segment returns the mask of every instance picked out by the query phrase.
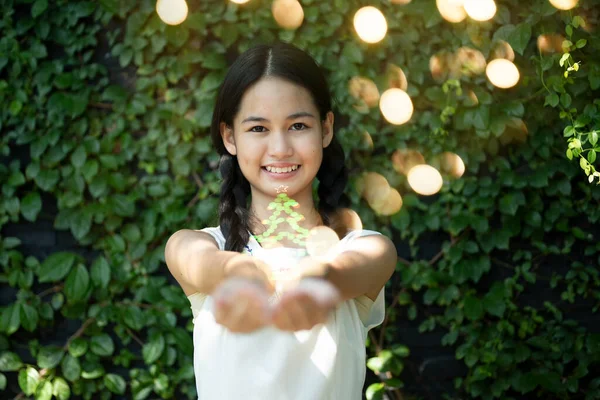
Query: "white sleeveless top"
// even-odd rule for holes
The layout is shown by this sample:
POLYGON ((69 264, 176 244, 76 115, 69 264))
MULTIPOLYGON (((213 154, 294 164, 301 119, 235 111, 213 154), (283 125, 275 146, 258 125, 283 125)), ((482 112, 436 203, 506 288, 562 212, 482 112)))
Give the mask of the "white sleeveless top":
MULTIPOLYGON (((214 321, 212 297, 201 293, 196 293, 188 296, 193 314, 194 367, 198 400, 361 400, 366 371, 366 354, 365 343, 368 331, 383 322, 385 311, 383 288, 374 302, 364 295, 341 303, 325 324, 318 325, 309 330, 286 332, 273 327, 267 327, 251 333, 234 333, 214 321)), ((287 248, 265 249, 251 236, 244 252, 261 258, 275 269, 282 265, 291 265, 302 256, 298 249, 287 248)), ((341 252, 350 248, 354 238, 381 233, 369 230, 356 230, 348 233, 332 251, 341 252)), ((200 230, 212 234, 222 251, 226 243, 219 226, 200 230)), ((277 301, 278 292, 271 297, 271 302, 277 301)))

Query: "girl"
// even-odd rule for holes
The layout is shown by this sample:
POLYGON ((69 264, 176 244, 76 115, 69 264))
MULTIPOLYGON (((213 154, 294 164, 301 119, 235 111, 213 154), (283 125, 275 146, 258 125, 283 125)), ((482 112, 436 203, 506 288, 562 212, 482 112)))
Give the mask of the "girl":
POLYGON ((347 198, 343 193, 348 177, 343 150, 333 133, 334 117, 326 81, 321 69, 307 53, 289 44, 280 43, 273 45, 259 45, 243 53, 230 68, 219 91, 212 121, 211 134, 214 147, 221 156, 220 171, 223 179, 220 197, 219 226, 196 230, 183 229, 172 235, 166 244, 165 257, 167 265, 189 299, 194 317, 194 366, 199 400, 229 399, 272 400, 360 400, 365 377, 365 341, 368 330, 382 322, 384 317, 384 285, 394 271, 397 258, 395 247, 388 238, 375 231, 363 230, 347 231, 336 222, 337 211, 347 198), (309 257, 295 234, 322 225, 335 227, 342 238, 332 251, 336 256, 327 263, 321 258, 309 257), (272 200, 283 193, 293 199, 288 202, 303 219, 297 224, 280 224, 266 232, 277 235, 281 246, 271 249, 261 246, 266 228, 263 223, 272 213, 272 200), (295 284, 283 292, 275 289, 272 277, 286 267, 299 276, 295 284), (318 178, 318 205, 313 201, 313 181, 318 178))

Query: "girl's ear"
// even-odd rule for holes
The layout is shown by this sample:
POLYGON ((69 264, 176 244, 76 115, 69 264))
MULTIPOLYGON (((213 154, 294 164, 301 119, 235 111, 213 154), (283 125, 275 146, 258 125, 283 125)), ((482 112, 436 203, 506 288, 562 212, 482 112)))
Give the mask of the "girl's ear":
POLYGON ((326 116, 326 119, 322 122, 323 144, 323 148, 324 148, 328 147, 331 142, 333 138, 333 133, 334 115, 332 111, 329 111, 326 116))
POLYGON ((231 127, 227 126, 227 124, 221 121, 220 126, 220 131, 224 146, 229 153, 234 156, 238 153, 237 152, 233 130, 231 127))

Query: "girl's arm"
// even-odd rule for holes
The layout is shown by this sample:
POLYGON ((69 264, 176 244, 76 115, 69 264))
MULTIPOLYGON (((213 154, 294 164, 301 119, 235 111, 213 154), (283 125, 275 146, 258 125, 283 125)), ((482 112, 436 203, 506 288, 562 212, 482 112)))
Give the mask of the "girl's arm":
POLYGON ((214 290, 224 279, 234 276, 243 276, 259 280, 267 286, 270 286, 267 270, 251 256, 235 252, 219 250, 218 245, 212 236, 205 232, 184 229, 176 232, 169 239, 165 248, 165 260, 171 273, 181 286, 187 296, 197 292, 211 294, 214 290))
POLYGON ((327 279, 339 290, 343 301, 365 295, 374 301, 380 291, 393 274, 397 261, 397 251, 392 241, 384 235, 372 235, 356 238, 352 243, 352 250, 345 251, 338 255, 330 264, 327 274, 327 279))

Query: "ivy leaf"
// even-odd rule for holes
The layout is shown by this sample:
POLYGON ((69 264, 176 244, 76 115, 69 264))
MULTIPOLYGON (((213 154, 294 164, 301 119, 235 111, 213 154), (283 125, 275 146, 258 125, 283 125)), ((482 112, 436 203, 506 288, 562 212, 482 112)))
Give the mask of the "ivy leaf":
POLYGON ((90 282, 89 274, 86 267, 80 264, 73 268, 66 279, 64 292, 67 299, 71 302, 77 302, 83 300, 88 291, 90 282))
POLYGON ((41 368, 50 369, 55 367, 61 362, 64 355, 64 351, 61 347, 55 346, 47 346, 41 348, 37 356, 38 366, 41 368))
POLYGON ((26 303, 22 303, 20 313, 21 324, 26 331, 32 332, 36 329, 38 321, 38 311, 32 306, 26 303))
POLYGON ((483 305, 480 299, 470 294, 465 297, 464 304, 464 313, 467 318, 471 320, 476 320, 480 319, 483 314, 484 310, 483 305))
POLYGON ((105 375, 103 380, 106 387, 110 392, 121 395, 125 394, 126 387, 126 383, 124 379, 120 376, 115 374, 110 373, 105 375))
POLYGON ((31 12, 32 18, 36 18, 40 15, 47 9, 48 5, 48 1, 46 0, 36 0, 32 7, 31 12))
POLYGON ((531 24, 526 22, 518 25, 516 27, 508 36, 508 43, 512 46, 513 50, 522 55, 531 37, 532 31, 531 24))
POLYGON ((489 292, 485 295, 483 301, 483 305, 486 311, 492 315, 502 318, 506 308, 504 297, 504 285, 500 283, 496 282, 492 287, 489 292))
POLYGON ((163 335, 158 335, 148 343, 143 346, 142 352, 144 360, 147 365, 153 364, 162 354, 164 350, 165 346, 165 341, 163 335))
POLYGON ((23 364, 19 356, 15 353, 7 351, 4 351, 0 356, 0 371, 4 372, 8 372, 17 371, 21 368, 23 364))
POLYGON ((53 395, 57 397, 60 400, 69 400, 71 393, 69 385, 62 377, 56 377, 53 382, 52 387, 52 391, 53 395))
POLYGON ((383 399, 383 396, 385 392, 385 384, 380 382, 381 383, 374 383, 370 385, 369 386, 366 391, 365 394, 367 400, 379 400, 383 399))
POLYGON ((7 335, 11 335, 18 330, 21 323, 20 318, 20 304, 18 303, 11 304, 3 310, 2 317, 0 320, 0 325, 2 329, 7 335))
POLYGON ((81 372, 81 367, 78 359, 74 357, 69 354, 66 354, 63 359, 61 365, 61 369, 64 376, 68 380, 72 382, 76 381, 80 378, 81 372))
POLYGON ((114 351, 114 343, 111 337, 107 334, 101 334, 92 337, 90 345, 90 350, 95 354, 101 356, 110 356, 114 351))
POLYGON ((64 278, 70 271, 76 259, 76 255, 68 252, 56 252, 47 257, 42 264, 38 275, 40 283, 51 282, 55 282, 64 278))
POLYGON ((104 256, 101 256, 96 259, 92 265, 91 270, 91 275, 92 281, 95 286, 99 288, 106 288, 111 278, 111 272, 110 267, 104 256))
POLYGON ((34 393, 40 382, 40 377, 39 373, 34 367, 28 366, 27 368, 23 369, 19 372, 18 379, 19 386, 25 395, 30 396, 34 393))
POLYGON ((7 384, 7 380, 6 376, 2 373, 0 373, 0 391, 4 391, 6 388, 7 384))
POLYGON ((42 207, 42 203, 40 195, 38 192, 31 192, 24 197, 21 201, 21 213, 25 219, 31 222, 35 221, 42 207))

